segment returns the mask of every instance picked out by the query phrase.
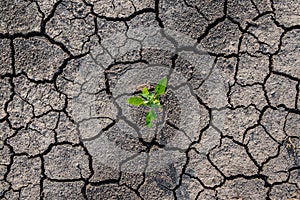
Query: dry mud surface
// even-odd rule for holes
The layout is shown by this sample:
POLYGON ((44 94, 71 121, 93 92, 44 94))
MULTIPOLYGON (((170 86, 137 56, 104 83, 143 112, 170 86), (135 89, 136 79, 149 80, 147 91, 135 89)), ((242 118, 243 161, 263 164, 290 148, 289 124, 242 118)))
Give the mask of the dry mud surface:
POLYGON ((210 0, 128 0, 1 0, 0 8, 0 198, 9 200, 60 199, 121 199, 155 199, 170 200, 209 199, 300 199, 300 93, 300 0, 272 0, 226 0, 222 1, 210 0), (153 128, 145 128, 144 117, 147 108, 128 106, 127 98, 133 95, 139 85, 146 84, 153 89, 154 84, 165 75, 169 81, 166 93, 162 98, 163 110, 158 113, 153 128))

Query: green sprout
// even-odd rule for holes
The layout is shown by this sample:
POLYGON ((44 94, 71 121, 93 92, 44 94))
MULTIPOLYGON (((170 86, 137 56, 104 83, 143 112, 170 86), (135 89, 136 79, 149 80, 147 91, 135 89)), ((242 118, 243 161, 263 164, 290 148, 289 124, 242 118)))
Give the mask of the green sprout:
POLYGON ((155 111, 152 109, 157 108, 160 110, 162 107, 161 103, 160 102, 160 96, 164 94, 167 86, 167 79, 168 78, 164 77, 156 84, 155 89, 155 93, 153 94, 149 93, 147 87, 144 87, 139 95, 141 97, 130 97, 128 100, 129 105, 138 106, 142 105, 150 107, 150 109, 146 114, 145 119, 146 117, 146 126, 149 128, 153 127, 152 126, 152 121, 156 119, 157 116, 156 115, 155 111))

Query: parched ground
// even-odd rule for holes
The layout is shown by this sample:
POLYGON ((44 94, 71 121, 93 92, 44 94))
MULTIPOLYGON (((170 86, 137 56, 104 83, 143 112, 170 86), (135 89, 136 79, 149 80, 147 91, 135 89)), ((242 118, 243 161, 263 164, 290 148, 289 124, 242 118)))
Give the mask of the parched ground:
POLYGON ((9 200, 22 199, 76 200, 85 199, 129 199, 160 199, 164 200, 217 199, 300 199, 300 19, 300 0, 219 0, 73 0, 1 0, 0 8, 0 198, 9 200), (128 97, 136 95, 141 84, 145 84, 152 92, 157 80, 167 76, 168 82, 167 92, 160 98, 164 108, 158 112, 152 128, 145 127, 145 114, 148 108, 130 106, 127 102, 128 97))

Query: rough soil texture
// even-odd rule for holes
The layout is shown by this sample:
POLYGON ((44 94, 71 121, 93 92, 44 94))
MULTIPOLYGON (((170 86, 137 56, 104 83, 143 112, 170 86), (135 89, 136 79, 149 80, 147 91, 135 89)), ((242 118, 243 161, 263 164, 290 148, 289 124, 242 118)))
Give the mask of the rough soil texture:
POLYGON ((1 0, 0 5, 0 198, 10 200, 63 199, 120 199, 125 200, 144 199, 179 200, 200 199, 300 199, 300 1, 264 0, 239 1, 235 0, 214 1, 208 0, 129 0, 1 0), (145 127, 146 107, 134 107, 127 104, 128 97, 137 94, 139 85, 146 84, 152 92, 155 84, 163 76, 168 77, 168 88, 161 100, 164 108, 159 112, 152 128, 145 127))

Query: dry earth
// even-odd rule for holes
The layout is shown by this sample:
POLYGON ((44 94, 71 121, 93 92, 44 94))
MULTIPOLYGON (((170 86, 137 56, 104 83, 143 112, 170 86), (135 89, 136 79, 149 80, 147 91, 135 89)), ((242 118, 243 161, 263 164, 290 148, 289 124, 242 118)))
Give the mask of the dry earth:
POLYGON ((76 200, 87 199, 146 199, 179 200, 200 199, 300 199, 300 19, 300 0, 200 0, 69 0, 1 0, 0 6, 0 198, 9 200, 22 199, 76 200), (162 100, 164 107, 151 129, 145 127, 144 116, 147 108, 128 106, 127 100, 140 84, 148 84, 150 88, 163 76, 168 77, 168 89, 162 100))

